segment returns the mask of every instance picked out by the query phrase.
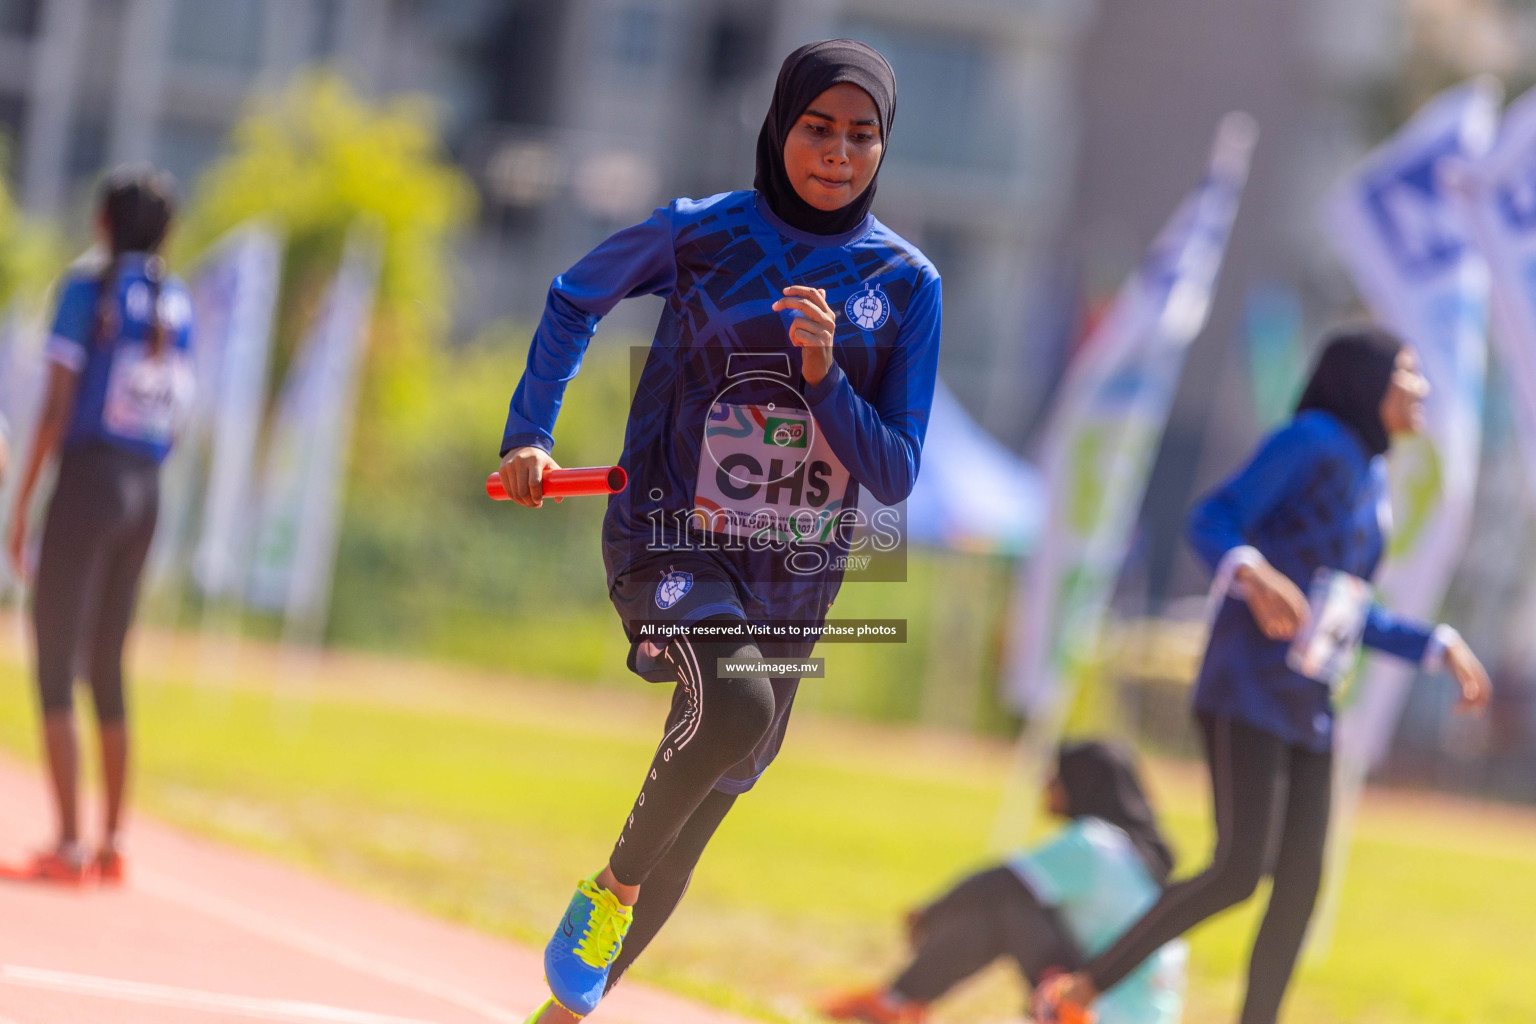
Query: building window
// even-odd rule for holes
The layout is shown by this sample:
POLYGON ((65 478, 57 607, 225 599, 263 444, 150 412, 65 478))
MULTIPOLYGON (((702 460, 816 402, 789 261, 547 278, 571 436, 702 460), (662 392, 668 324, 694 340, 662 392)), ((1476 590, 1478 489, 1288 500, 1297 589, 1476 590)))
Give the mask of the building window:
POLYGON ((1024 129, 1018 123, 1027 112, 1003 110, 994 78, 999 72, 997 54, 981 35, 949 33, 933 28, 920 30, 853 22, 846 25, 845 35, 868 42, 888 58, 900 84, 899 141, 891 151, 892 163, 955 167, 1004 175, 1016 170, 1017 135, 1024 129))
POLYGON ((0 174, 4 174, 14 185, 18 173, 16 144, 24 135, 27 106, 23 96, 0 94, 0 174))
POLYGON ((178 0, 170 33, 170 54, 174 61, 189 64, 221 67, 237 72, 251 73, 259 69, 263 27, 261 0, 178 0))
POLYGON ((664 34, 663 14, 648 3, 629 3, 620 7, 613 19, 615 54, 619 62, 637 68, 648 68, 658 63, 661 57, 664 34))
POLYGON ((40 0, 0 0, 0 33, 26 37, 34 36, 38 29, 40 5, 40 0))
POLYGON ((549 3, 502 0, 503 5, 482 32, 481 40, 467 45, 466 63, 478 74, 486 119, 497 122, 547 126, 554 123, 558 107, 557 84, 560 78, 559 53, 568 13, 562 6, 549 3))
POLYGON ((222 131, 200 125, 169 122, 161 125, 158 132, 159 163, 173 174, 184 188, 194 181, 203 168, 219 155, 224 139, 222 131))
POLYGON ((67 160, 67 173, 71 184, 94 177, 106 164, 107 154, 108 126, 102 114, 81 112, 71 126, 67 160))
POLYGON ((747 12, 731 12, 719 14, 710 29, 705 70, 706 81, 711 88, 722 88, 748 81, 761 72, 764 59, 763 47, 769 34, 764 18, 747 12))
POLYGON ((314 30, 310 50, 310 56, 312 60, 322 61, 332 57, 338 49, 340 37, 340 20, 342 15, 340 0, 316 0, 314 7, 314 30))

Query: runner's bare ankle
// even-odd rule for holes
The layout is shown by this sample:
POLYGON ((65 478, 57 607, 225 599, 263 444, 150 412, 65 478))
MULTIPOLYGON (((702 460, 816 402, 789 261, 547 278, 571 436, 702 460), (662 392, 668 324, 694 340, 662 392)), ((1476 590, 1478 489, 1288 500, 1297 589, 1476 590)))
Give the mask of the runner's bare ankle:
POLYGON ((611 892, 618 898, 621 904, 632 907, 638 898, 640 890, 640 885, 626 885, 618 881, 614 875, 611 866, 605 866, 596 879, 597 884, 611 892))

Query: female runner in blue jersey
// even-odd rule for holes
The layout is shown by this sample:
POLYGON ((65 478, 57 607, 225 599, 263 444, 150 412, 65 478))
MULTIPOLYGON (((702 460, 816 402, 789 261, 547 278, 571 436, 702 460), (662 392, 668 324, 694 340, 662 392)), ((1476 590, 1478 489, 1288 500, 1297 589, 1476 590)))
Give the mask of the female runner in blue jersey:
MULTIPOLYGON (((1304 591, 1323 568, 1369 581, 1382 558, 1390 509, 1384 456, 1392 435, 1421 431, 1428 385, 1411 350, 1382 328, 1365 326, 1340 332, 1325 346, 1292 420, 1265 441, 1249 463, 1195 507, 1189 521, 1189 540, 1215 572, 1225 597, 1216 616, 1195 691, 1195 706, 1210 765, 1217 838, 1213 861, 1202 873, 1171 886, 1141 919, 1076 975, 1059 977, 1041 987, 1037 1019, 1054 1020, 1057 1008, 1080 1009, 1134 970, 1149 954, 1196 924, 1250 896, 1266 873, 1274 885, 1253 947, 1242 1024, 1274 1024, 1319 891, 1330 810, 1334 713, 1330 683, 1299 672, 1289 643, 1310 617, 1304 591)), ((1434 627, 1399 617, 1372 603, 1364 613, 1362 643, 1408 661, 1449 670, 1460 688, 1463 708, 1481 709, 1490 697, 1488 677, 1467 644, 1449 626, 1434 627)))
POLYGON ((755 188, 667 204, 643 223, 616 233, 554 281, 509 413, 500 475, 512 500, 538 508, 563 388, 576 372, 597 320, 623 298, 654 293, 667 301, 630 410, 621 464, 631 483, 608 503, 602 542, 612 599, 631 641, 630 668, 647 679, 677 683, 662 740, 607 864, 581 883, 546 950, 545 969, 553 997, 528 1020, 557 1024, 587 1015, 672 913, 707 842, 738 795, 751 787, 780 746, 798 680, 760 672, 721 676, 718 658, 804 657, 814 642, 750 640, 747 624, 821 624, 839 587, 861 489, 888 506, 906 498, 916 478, 936 374, 940 328, 940 278, 928 259, 869 213, 895 110, 895 77, 880 53, 851 39, 802 46, 784 61, 757 145, 755 188), (656 628, 690 626, 694 635, 657 635, 656 628))
POLYGON ((119 838, 129 755, 121 657, 157 515, 159 467, 171 447, 173 429, 191 394, 190 301, 182 283, 166 274, 158 254, 173 217, 173 185, 167 173, 132 167, 109 175, 100 192, 96 229, 108 256, 101 269, 72 271, 64 281, 46 355, 50 370, 44 404, 13 510, 8 548, 13 565, 26 576, 27 514, 41 470, 55 452, 61 452, 56 486, 48 507, 35 583, 34 614, 45 751, 60 828, 56 848, 11 874, 78 885, 90 881, 121 882, 125 868, 119 838), (104 834, 95 858, 88 858, 79 836, 77 802, 78 746, 71 700, 76 664, 83 665, 91 687, 101 746, 105 802, 104 834))

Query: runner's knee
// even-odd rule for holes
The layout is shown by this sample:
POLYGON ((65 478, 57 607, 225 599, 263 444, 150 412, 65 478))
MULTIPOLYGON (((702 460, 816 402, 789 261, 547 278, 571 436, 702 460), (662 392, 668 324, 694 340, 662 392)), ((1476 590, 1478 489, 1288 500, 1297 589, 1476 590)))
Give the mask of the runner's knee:
POLYGON ((45 716, 68 713, 73 710, 73 680, 66 676, 61 679, 40 680, 39 685, 40 702, 42 711, 45 716))
MULTIPOLYGON (((770 679, 765 675, 737 676, 719 675, 717 663, 707 670, 703 728, 709 729, 713 743, 730 765, 749 755, 773 725, 775 700, 770 679)), ((755 643, 722 645, 710 653, 712 657, 741 662, 761 660, 762 655, 755 643)))
POLYGON ((1212 912, 1238 904, 1252 896, 1264 874, 1262 843, 1251 843, 1242 848, 1233 850, 1220 866, 1214 866, 1208 870, 1204 888, 1207 897, 1215 908, 1212 912))
POLYGON ((690 746, 696 738, 700 744, 695 749, 704 755, 712 768, 725 769, 749 755, 772 726, 776 704, 771 682, 766 675, 734 675, 726 662, 754 662, 763 658, 757 644, 737 640, 701 643, 686 641, 669 643, 664 656, 672 663, 684 687, 697 687, 698 715, 694 736, 689 738, 690 746))
POLYGON ((94 707, 97 720, 100 725, 113 725, 124 721, 126 717, 126 708, 122 675, 120 669, 114 672, 104 672, 99 676, 93 673, 91 684, 94 707))

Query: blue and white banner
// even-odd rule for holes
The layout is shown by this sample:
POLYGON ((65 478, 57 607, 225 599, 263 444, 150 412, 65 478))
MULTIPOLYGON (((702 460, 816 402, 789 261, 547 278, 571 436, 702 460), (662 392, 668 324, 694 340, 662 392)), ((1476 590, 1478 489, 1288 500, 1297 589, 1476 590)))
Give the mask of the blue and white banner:
POLYGON ((253 605, 285 613, 285 636, 311 643, 322 637, 331 583, 362 354, 367 338, 382 255, 376 231, 360 226, 350 231, 338 272, 310 335, 305 339, 283 386, 271 432, 258 504, 259 522, 248 595, 253 605))
POLYGON ((1035 720, 1053 720, 1070 702, 1086 666, 1096 659, 1105 612, 1127 551, 1154 460, 1170 412, 1189 345, 1204 326, 1258 131, 1250 116, 1233 113, 1219 123, 1207 177, 1180 206, 1068 370, 1048 428, 1043 464, 1048 496, 1047 525, 1035 554, 1023 567, 1015 587, 1006 674, 1010 702, 1035 720))
MULTIPOLYGON (((0 311, 0 420, 0 431, 9 450, 9 465, 0 481, 0 532, 7 529, 21 475, 21 463, 26 457, 40 408, 46 376, 42 351, 44 328, 42 323, 24 309, 21 303, 14 303, 0 311)), ((0 554, 0 596, 15 582, 9 559, 0 554)))
MULTIPOLYGON (((1426 402, 1427 429, 1421 437, 1395 443, 1391 463, 1395 523, 1390 550, 1378 584, 1385 604, 1407 615, 1433 620, 1465 547, 1478 469, 1485 369, 1489 279, 1487 264, 1474 247, 1446 185, 1447 170, 1486 155, 1493 141, 1501 96, 1496 84, 1479 80, 1450 89, 1430 101, 1396 134, 1367 156, 1347 177, 1326 206, 1326 227, 1372 314, 1414 348, 1433 390, 1426 402)), ((1415 669, 1386 659, 1371 659, 1341 716, 1337 749, 1341 762, 1365 768, 1379 760, 1389 744, 1415 669)))
POLYGON ((40 334, 42 326, 16 304, 0 310, 0 415, 5 421, 5 429, 14 458, 20 459, 23 442, 30 436, 43 389, 44 367, 40 334))
POLYGON ((1523 94, 1505 113, 1494 147, 1482 160, 1459 169, 1452 183, 1459 207, 1480 252, 1488 262, 1492 283, 1493 336, 1495 349, 1508 378, 1515 413, 1514 420, 1526 466, 1526 483, 1536 491, 1536 88, 1523 94))
POLYGON ((206 491, 193 571, 201 591, 210 598, 235 597, 242 591, 253 523, 249 513, 254 486, 256 450, 267 392, 270 349, 284 247, 278 235, 265 224, 249 224, 232 231, 215 249, 191 282, 198 321, 199 394, 207 396, 200 419, 210 434, 206 491))
POLYGON ((254 448, 266 394, 267 362, 282 247, 270 229, 255 223, 234 229, 216 242, 191 273, 188 285, 193 308, 192 350, 196 377, 193 405, 176 432, 176 442, 163 470, 160 514, 149 565, 151 586, 181 587, 190 571, 206 595, 224 598, 239 588, 239 578, 229 578, 248 550, 248 508, 254 448), (211 552, 223 573, 210 589, 204 565, 211 552))
MULTIPOLYGON (((1471 243, 1460 200, 1449 185, 1462 168, 1488 154, 1496 128, 1501 94, 1497 85, 1480 79, 1442 92, 1352 171, 1326 206, 1326 226, 1372 313, 1414 347, 1433 390, 1426 403, 1427 429, 1422 437, 1396 441, 1391 459, 1395 530, 1377 591, 1393 610, 1433 620, 1467 543, 1480 453, 1489 289, 1488 265, 1471 243)), ((1327 879, 1308 937, 1308 956, 1316 958, 1327 952, 1338 911, 1354 822, 1369 769, 1383 757, 1392 739, 1416 668, 1388 658, 1371 658, 1340 707, 1335 748, 1335 824, 1330 828, 1327 879)))

